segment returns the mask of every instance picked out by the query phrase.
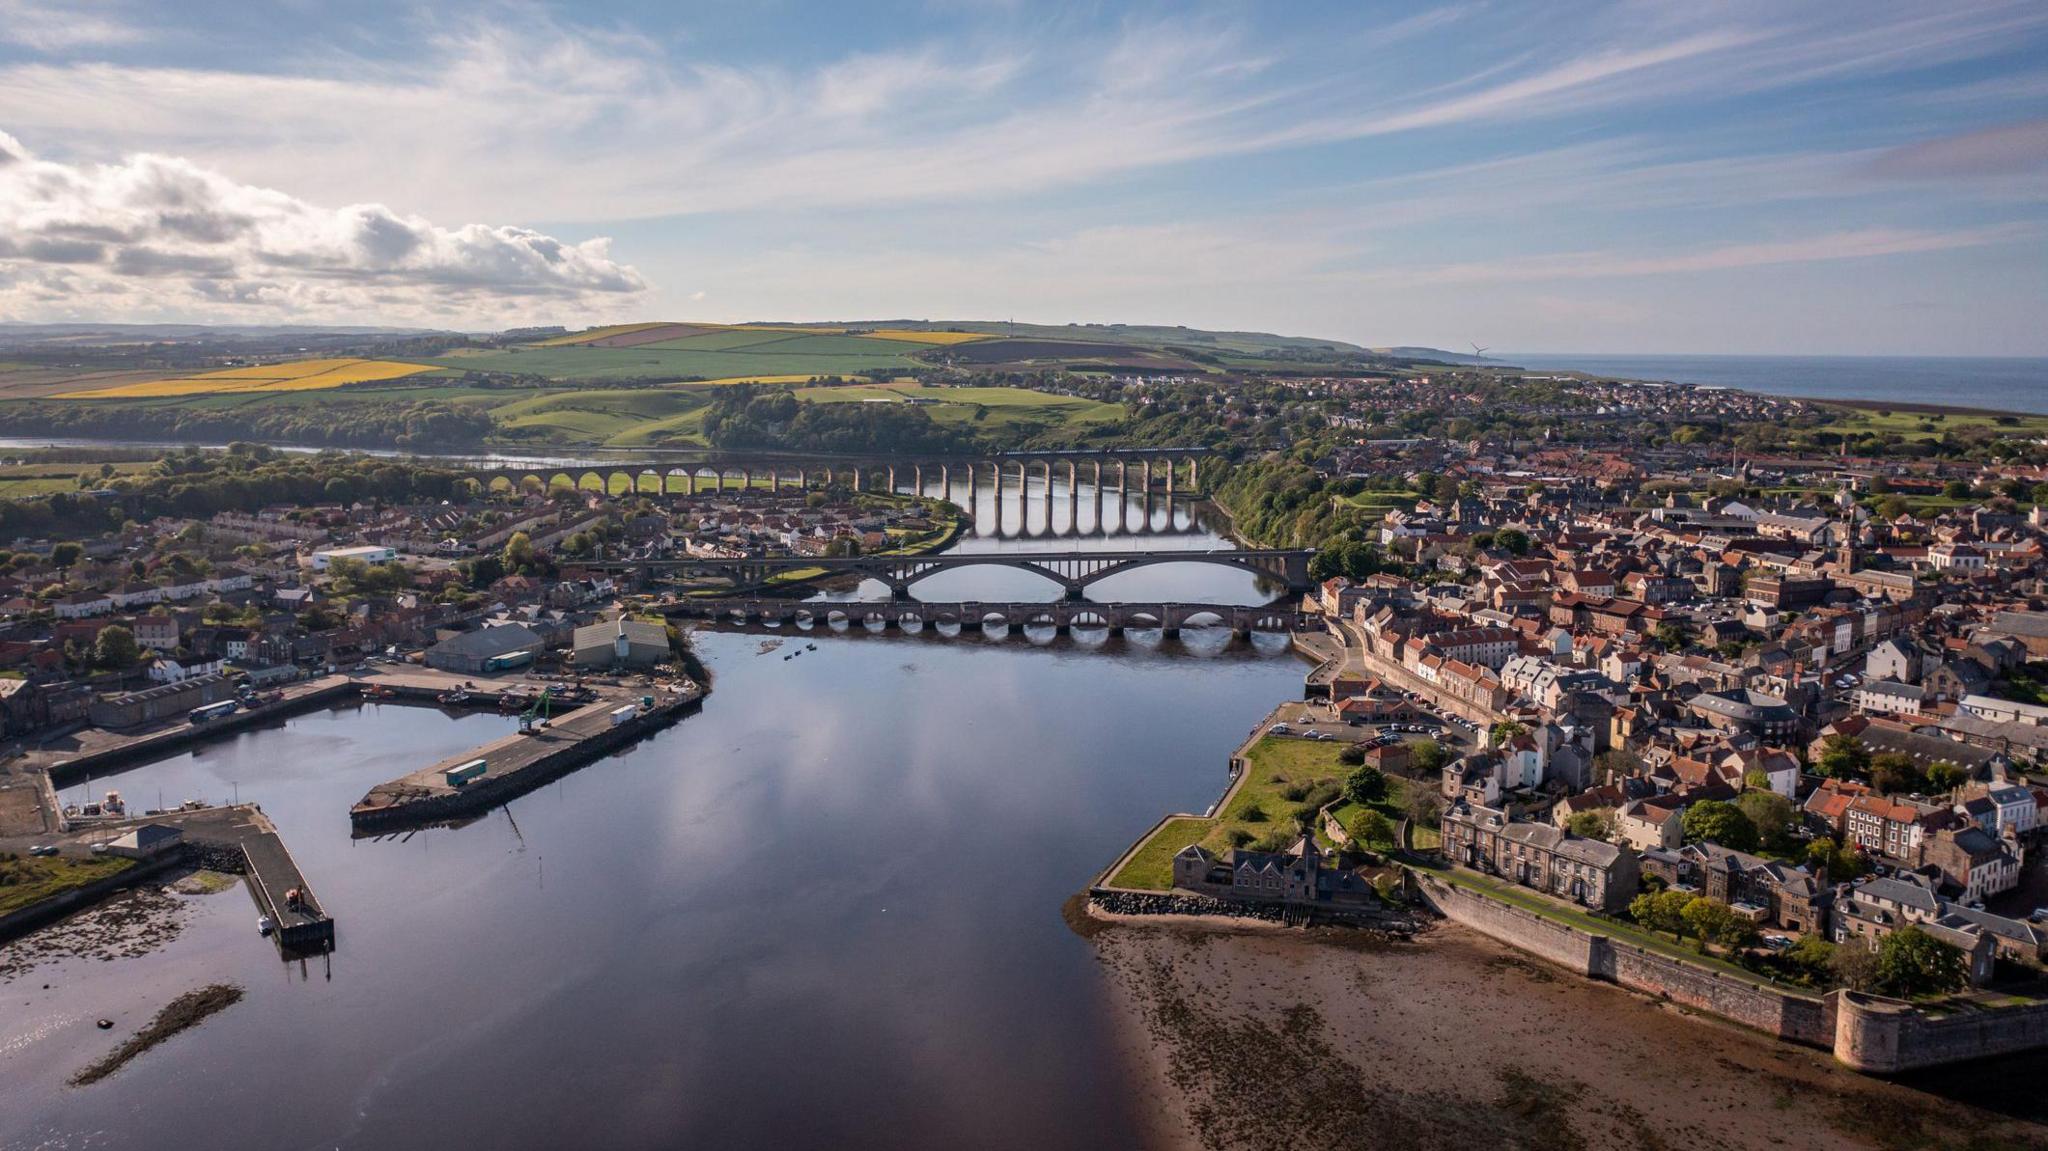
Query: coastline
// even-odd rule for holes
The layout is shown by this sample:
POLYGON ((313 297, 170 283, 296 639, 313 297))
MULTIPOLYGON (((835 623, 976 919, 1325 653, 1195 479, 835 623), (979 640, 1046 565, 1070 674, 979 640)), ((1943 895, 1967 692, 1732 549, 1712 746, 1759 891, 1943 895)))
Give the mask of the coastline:
POLYGON ((1508 1146, 1603 1149, 1703 1146, 1746 1149, 1781 1146, 1785 1130, 1810 1131, 1812 1147, 1854 1149, 1906 1146, 2030 1146, 2048 1139, 2040 1114, 1998 1115, 1909 1086, 1861 1077, 1826 1058, 1619 988, 1571 978, 1473 931, 1446 922, 1410 943, 1349 940, 1318 933, 1104 923, 1093 937, 1115 1042, 1153 1146, 1176 1151, 1296 1145, 1379 1151, 1392 1147, 1508 1146))

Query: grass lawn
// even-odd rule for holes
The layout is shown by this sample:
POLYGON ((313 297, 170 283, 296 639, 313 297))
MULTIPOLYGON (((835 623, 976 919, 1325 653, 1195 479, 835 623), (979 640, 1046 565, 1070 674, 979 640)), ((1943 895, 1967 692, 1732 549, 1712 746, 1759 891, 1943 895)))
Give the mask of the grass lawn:
POLYGON ((7 914, 36 904, 67 891, 125 871, 134 864, 131 860, 112 857, 94 857, 83 859, 60 857, 21 857, 0 860, 0 914, 7 914))
POLYGON ((1244 779, 1217 817, 1174 819, 1161 826, 1110 881, 1111 886, 1162 891, 1171 886, 1171 862, 1174 855, 1194 841, 1219 855, 1233 847, 1233 832, 1256 840, 1270 836, 1295 838, 1290 817, 1297 809, 1314 807, 1308 798, 1287 798, 1326 785, 1340 784, 1350 770, 1337 760, 1342 744, 1267 736, 1248 752, 1244 779))

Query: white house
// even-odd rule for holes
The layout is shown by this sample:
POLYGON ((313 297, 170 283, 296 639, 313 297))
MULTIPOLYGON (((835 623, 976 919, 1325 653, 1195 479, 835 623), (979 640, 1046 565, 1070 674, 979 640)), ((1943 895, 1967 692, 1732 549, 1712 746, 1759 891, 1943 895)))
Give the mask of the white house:
POLYGON ((220 674, 224 669, 225 663, 222 659, 196 660, 190 663, 182 663, 168 656, 161 656, 149 666, 146 674, 153 683, 176 683, 192 677, 220 674))

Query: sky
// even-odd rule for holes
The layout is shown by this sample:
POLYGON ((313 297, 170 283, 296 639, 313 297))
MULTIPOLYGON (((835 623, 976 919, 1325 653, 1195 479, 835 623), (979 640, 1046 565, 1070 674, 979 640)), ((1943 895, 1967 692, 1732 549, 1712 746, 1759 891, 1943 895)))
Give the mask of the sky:
POLYGON ((999 319, 1180 324, 1406 345, 1536 352, 2048 355, 2048 3, 2011 3, 1581 3, 1067 5, 1003 0, 432 5, 304 0, 0 0, 0 321, 367 323, 465 329, 650 320, 999 319))

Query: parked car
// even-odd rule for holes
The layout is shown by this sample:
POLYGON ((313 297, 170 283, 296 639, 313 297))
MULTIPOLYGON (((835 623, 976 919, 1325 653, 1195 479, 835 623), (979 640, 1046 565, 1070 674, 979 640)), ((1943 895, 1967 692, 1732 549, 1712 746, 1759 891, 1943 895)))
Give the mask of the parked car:
POLYGON ((51 857, 59 854, 59 849, 53 845, 35 845, 30 848, 29 855, 37 857, 51 857))

